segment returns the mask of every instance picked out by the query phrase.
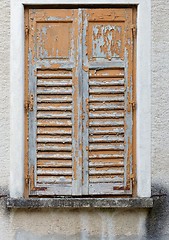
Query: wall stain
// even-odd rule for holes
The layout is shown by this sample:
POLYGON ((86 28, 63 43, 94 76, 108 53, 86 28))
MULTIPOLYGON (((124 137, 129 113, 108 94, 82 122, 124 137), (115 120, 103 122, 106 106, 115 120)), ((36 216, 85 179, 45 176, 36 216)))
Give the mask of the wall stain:
POLYGON ((166 229, 168 219, 169 211, 169 194, 167 190, 162 186, 158 185, 154 185, 153 187, 152 185, 152 196, 154 199, 154 206, 149 212, 147 216, 146 224, 147 240, 168 240, 169 238, 169 234, 163 234, 166 232, 165 227, 166 229))

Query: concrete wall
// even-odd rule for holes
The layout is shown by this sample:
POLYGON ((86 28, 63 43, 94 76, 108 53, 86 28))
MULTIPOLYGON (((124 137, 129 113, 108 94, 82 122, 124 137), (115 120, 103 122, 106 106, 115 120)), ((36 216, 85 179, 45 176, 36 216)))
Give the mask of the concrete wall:
POLYGON ((1 0, 0 5, 0 101, 0 240, 45 240, 80 239, 85 240, 104 239, 119 240, 124 239, 141 240, 145 239, 162 240, 169 240, 169 176, 168 171, 169 167, 169 163, 168 159, 169 155, 169 109, 168 105, 169 93, 168 87, 169 83, 168 77, 169 61, 169 1, 163 0, 152 0, 152 193, 155 199, 155 204, 153 209, 149 212, 146 210, 58 210, 54 209, 44 210, 14 210, 8 211, 5 207, 5 197, 8 193, 9 175, 10 175, 9 166, 9 106, 9 76, 10 72, 9 59, 10 17, 10 5, 9 0, 1 0))

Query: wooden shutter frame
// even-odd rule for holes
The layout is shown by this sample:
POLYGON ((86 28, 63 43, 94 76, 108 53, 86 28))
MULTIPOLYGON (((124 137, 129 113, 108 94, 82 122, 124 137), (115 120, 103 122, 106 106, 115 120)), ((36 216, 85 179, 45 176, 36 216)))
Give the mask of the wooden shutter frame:
MULTIPOLYGON (((28 90, 28 61, 27 57, 28 53, 28 48, 29 42, 28 35, 29 31, 28 24, 28 9, 26 9, 25 14, 25 110, 29 104, 29 101, 30 97, 27 90, 28 90)), ((27 111, 25 111, 25 191, 24 196, 27 197, 29 196, 29 191, 28 187, 30 178, 33 178, 32 173, 33 175, 33 169, 29 174, 29 170, 28 163, 29 165, 28 158, 28 144, 27 144, 29 137, 28 130, 27 111)), ((133 148, 133 169, 132 173, 131 178, 133 181, 134 185, 133 196, 135 196, 136 192, 136 186, 135 182, 136 176, 136 159, 135 161, 136 155, 136 136, 135 138, 136 130, 136 111, 133 111, 133 144, 132 142, 133 148)), ((134 44, 133 45, 133 97, 132 102, 135 102, 136 94, 135 80, 136 78, 136 35, 135 37, 133 33, 134 44)), ((134 6, 132 10, 133 12, 133 22, 135 26, 136 18, 136 9, 134 6)), ((89 104, 86 102, 82 104, 89 104)))

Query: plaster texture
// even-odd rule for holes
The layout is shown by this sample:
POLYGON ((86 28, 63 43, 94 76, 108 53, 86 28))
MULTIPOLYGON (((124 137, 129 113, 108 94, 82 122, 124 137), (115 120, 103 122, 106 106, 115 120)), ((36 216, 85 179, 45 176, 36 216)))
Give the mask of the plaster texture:
POLYGON ((169 240, 169 176, 168 172, 169 166, 169 145, 168 141, 169 137, 169 109, 168 105, 169 93, 168 89, 169 83, 168 79, 169 59, 169 1, 163 0, 152 0, 152 100, 152 193, 155 199, 154 208, 150 211, 142 209, 136 210, 125 210, 95 209, 91 210, 87 209, 71 209, 73 210, 49 209, 9 210, 5 207, 6 201, 5 195, 9 194, 9 178, 10 174, 9 149, 10 144, 9 140, 10 128, 9 120, 10 104, 9 98, 10 80, 10 52, 9 48, 10 36, 10 4, 9 0, 1 0, 0 5, 0 78, 0 173, 0 240, 60 240, 64 239, 75 240, 141 240, 169 240))

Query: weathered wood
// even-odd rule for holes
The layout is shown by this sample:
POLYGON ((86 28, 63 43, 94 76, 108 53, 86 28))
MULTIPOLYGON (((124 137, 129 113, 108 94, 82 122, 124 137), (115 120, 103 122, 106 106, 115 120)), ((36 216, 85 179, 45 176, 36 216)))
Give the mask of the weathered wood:
POLYGON ((108 102, 122 102, 124 101, 124 97, 123 94, 117 94, 119 95, 112 94, 114 95, 109 95, 103 96, 103 94, 101 99, 100 96, 101 95, 92 95, 89 100, 89 102, 97 102, 105 104, 103 103, 108 102))
POLYGON ((106 143, 104 142, 108 143, 111 142, 109 143, 118 142, 124 142, 124 137, 122 136, 117 136, 103 135, 97 136, 97 135, 95 136, 90 136, 89 138, 89 142, 92 143, 106 143))
MULTIPOLYGON (((95 127, 90 127, 89 132, 90 132, 90 136, 96 135, 96 136, 105 134, 110 135, 116 135, 114 134, 119 135, 124 134, 124 128, 122 127, 116 127, 120 125, 120 126, 123 126, 123 122, 122 121, 121 125, 119 123, 112 127, 108 125, 109 126, 104 127, 106 126, 100 126, 96 125, 95 127)), ((90 126, 92 126, 91 123, 90 126)))
POLYGON ((118 118, 112 120, 112 121, 109 119, 111 115, 110 114, 108 119, 106 119, 106 116, 102 117, 104 119, 99 119, 99 114, 98 117, 97 119, 93 119, 91 118, 89 122, 89 126, 94 127, 105 127, 105 126, 109 127, 120 126, 124 126, 124 121, 120 119, 121 120, 117 119, 123 117, 123 114, 116 114, 118 115, 113 115, 118 118))
POLYGON ((96 195, 100 194, 119 195, 132 195, 132 182, 131 178, 133 161, 132 157, 133 111, 132 105, 133 95, 133 81, 132 76, 133 72, 132 31, 131 27, 133 23, 132 8, 117 8, 89 9, 85 8, 67 9, 42 9, 29 9, 29 38, 27 42, 29 53, 27 57, 29 69, 29 93, 32 97, 32 107, 28 106, 29 124, 28 152, 29 164, 29 196, 84 195, 96 195))
POLYGON ((113 79, 109 77, 110 78, 104 79, 105 78, 97 79, 99 78, 94 79, 93 77, 93 79, 91 78, 89 82, 89 85, 92 86, 105 86, 103 85, 110 86, 123 86, 124 84, 124 79, 116 80, 113 79))

